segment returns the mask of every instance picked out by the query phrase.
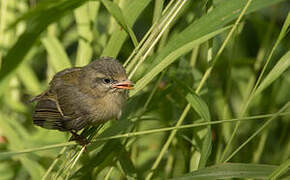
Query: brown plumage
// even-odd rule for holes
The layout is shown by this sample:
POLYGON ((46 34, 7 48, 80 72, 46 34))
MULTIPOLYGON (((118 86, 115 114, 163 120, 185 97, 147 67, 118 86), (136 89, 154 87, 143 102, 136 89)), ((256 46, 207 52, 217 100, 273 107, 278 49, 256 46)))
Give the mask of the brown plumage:
POLYGON ((121 116, 122 108, 127 98, 128 94, 127 90, 132 88, 132 83, 127 78, 125 70, 119 62, 115 59, 106 57, 92 62, 86 66, 66 69, 57 73, 50 82, 48 90, 37 96, 31 101, 38 101, 33 115, 33 122, 37 125, 49 129, 56 129, 62 131, 68 131, 75 132, 87 126, 102 123, 108 120, 118 118, 121 116))

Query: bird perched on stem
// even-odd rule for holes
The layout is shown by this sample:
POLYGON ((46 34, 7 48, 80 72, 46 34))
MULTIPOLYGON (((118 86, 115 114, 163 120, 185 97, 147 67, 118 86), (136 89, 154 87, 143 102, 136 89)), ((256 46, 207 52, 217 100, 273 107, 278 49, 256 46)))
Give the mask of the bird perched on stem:
POLYGON ((101 124, 111 119, 120 118, 122 112, 122 108, 128 96, 128 90, 133 89, 133 84, 127 78, 125 70, 119 62, 113 58, 105 57, 98 60, 96 60, 85 66, 66 69, 57 73, 53 78, 49 84, 49 88, 45 91, 31 100, 37 102, 33 116, 33 120, 34 124, 48 129, 54 129, 62 131, 70 131, 77 141, 81 139, 77 132, 87 126, 101 124))

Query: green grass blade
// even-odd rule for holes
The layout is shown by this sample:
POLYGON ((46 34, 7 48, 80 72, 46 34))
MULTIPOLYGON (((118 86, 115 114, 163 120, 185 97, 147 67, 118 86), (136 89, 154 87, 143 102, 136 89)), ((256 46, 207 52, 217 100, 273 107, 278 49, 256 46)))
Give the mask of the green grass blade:
POLYGON ((133 43, 135 47, 138 45, 138 42, 136 37, 133 31, 128 24, 126 19, 123 14, 121 9, 120 8, 116 3, 106 0, 101 0, 101 1, 109 12, 115 19, 118 23, 129 35, 130 36, 133 43))
POLYGON ((201 169, 185 175, 181 177, 173 178, 175 180, 183 180, 198 179, 200 180, 217 179, 242 178, 244 179, 248 178, 261 179, 265 179, 274 171, 277 166, 269 165, 258 164, 238 163, 224 163, 226 164, 221 164, 212 166, 207 168, 201 169))
POLYGON ((153 69, 150 71, 144 76, 139 80, 137 82, 134 88, 134 90, 130 91, 130 95, 132 96, 142 89, 156 76, 171 64, 179 58, 177 57, 179 57, 188 52, 193 48, 196 46, 221 33, 230 28, 228 27, 224 28, 222 28, 214 32, 201 37, 193 41, 186 44, 178 49, 175 50, 168 54, 159 64, 155 65, 153 69))
MULTIPOLYGON (((233 20, 238 17, 241 10, 245 3, 244 1, 236 0, 226 1, 222 3, 206 15, 202 16, 199 20, 195 21, 182 31, 174 36, 172 36, 168 43, 165 47, 155 59, 155 65, 161 61, 173 51, 190 42, 208 34, 216 31, 224 26, 233 20)), ((283 0, 254 0, 251 4, 246 13, 246 14, 268 6, 279 2, 283 0)))
POLYGON ((128 179, 132 178, 135 179, 137 178, 137 172, 135 167, 130 157, 130 154, 123 145, 120 144, 120 147, 118 148, 120 153, 119 152, 118 161, 119 161, 123 171, 127 178, 128 179))
POLYGON ((18 70, 17 68, 17 73, 19 78, 22 82, 26 88, 27 89, 31 91, 28 93, 31 93, 35 95, 41 92, 41 86, 39 81, 36 76, 36 75, 29 65, 25 63, 23 63, 19 68, 18 70))
POLYGON ((51 35, 49 35, 44 38, 42 38, 42 42, 46 49, 50 58, 49 57, 50 63, 55 71, 57 72, 62 70, 66 68, 70 68, 72 66, 68 57, 62 45, 56 37, 51 35))
POLYGON ((202 98, 197 95, 192 93, 193 94, 187 94, 185 98, 186 98, 186 99, 191 105, 194 110, 199 114, 202 119, 204 119, 204 121, 210 121, 211 119, 208 106, 207 105, 203 100, 202 98))
POLYGON ((288 173, 289 175, 290 159, 287 160, 278 167, 269 175, 268 179, 271 179, 272 180, 280 178, 282 175, 288 171, 288 173))
POLYGON ((31 48, 39 36, 47 27, 50 24, 57 21, 69 12, 83 4, 86 0, 63 0, 59 1, 53 1, 50 6, 43 8, 42 11, 32 11, 29 17, 31 17, 27 21, 27 27, 23 33, 7 54, 3 59, 2 67, 0 73, 0 81, 15 69, 20 63, 31 48))
POLYGON ((255 95, 257 95, 259 94, 272 83, 278 78, 289 68, 290 64, 290 51, 288 51, 278 62, 269 73, 261 83, 258 87, 255 93, 255 95))
POLYGON ((74 11, 75 18, 77 26, 78 36, 79 34, 78 47, 76 61, 75 66, 78 67, 86 65, 91 61, 93 53, 92 45, 93 37, 93 32, 94 30, 92 25, 91 24, 95 21, 96 21, 97 14, 100 4, 99 2, 87 2, 87 3, 83 5, 74 11), (92 12, 95 11, 97 12, 92 12))
MULTIPOLYGON (((185 53, 190 51, 194 47, 204 41, 201 37, 205 38, 210 35, 212 35, 219 31, 225 25, 232 20, 238 16, 241 9, 245 3, 239 0, 235 0, 222 3, 208 14, 204 16, 190 25, 183 31, 172 37, 168 43, 155 59, 151 68, 152 70, 137 82, 135 90, 131 91, 131 95, 133 95, 143 88, 159 73, 172 62, 178 57, 185 53), (164 60, 166 62, 160 62, 164 60)), ((281 1, 281 0, 257 0, 252 2, 246 13, 247 14, 251 12, 281 1)), ((211 38, 209 36, 206 40, 211 38)))
POLYGON ((1 152, 0 155, 0 160, 3 160, 8 159, 14 156, 21 155, 25 155, 23 154, 29 153, 41 151, 50 150, 52 149, 65 147, 70 146, 76 145, 76 143, 71 141, 69 142, 56 144, 50 145, 45 146, 36 148, 31 148, 18 151, 1 152))
MULTIPOLYGON (((22 149, 24 146, 23 141, 24 143, 23 138, 13 126, 9 122, 14 120, 7 116, 3 113, 0 112, 0 122, 1 130, 3 130, 3 133, 7 138, 10 144, 10 147, 13 149, 22 149)), ((41 176, 44 172, 44 170, 40 164, 32 159, 30 154, 18 158, 29 173, 31 176, 33 180, 36 180, 41 179, 41 176)), ((15 124, 18 126, 20 126, 19 122, 15 124)), ((24 127, 20 127, 18 128, 22 128, 24 127)))
MULTIPOLYGON (((211 119, 208 106, 207 105, 199 96, 193 93, 186 95, 186 99, 190 104, 192 107, 199 115, 204 121, 209 122, 211 121, 211 119)), ((212 141, 211 128, 209 125, 206 129, 206 134, 203 140, 202 149, 200 153, 199 169, 200 168, 205 167, 207 161, 211 152, 212 145, 212 141)))
MULTIPOLYGON (((215 121, 198 123, 183 125, 176 127, 171 127, 161 128, 143 131, 128 133, 123 134, 119 134, 115 131, 120 127, 116 126, 109 127, 113 129, 108 131, 101 136, 103 137, 99 137, 94 141, 92 141, 90 146, 88 146, 88 150, 92 150, 97 148, 97 145, 99 145, 99 141, 105 141, 113 139, 125 138, 139 136, 148 134, 157 133, 175 130, 176 129, 184 129, 197 127, 201 127, 211 125, 241 121, 256 120, 260 119, 261 120, 268 117, 272 117, 277 115, 282 116, 286 116, 290 114, 290 112, 284 112, 286 113, 282 113, 276 114, 278 113, 264 115, 260 115, 251 117, 237 118, 238 119, 217 120, 215 121), (93 148, 90 147, 93 146, 93 148)), ((63 143, 44 146, 42 147, 26 149, 17 151, 3 152, 0 153, 0 160, 11 158, 12 156, 25 154, 26 153, 41 151, 64 147, 76 145, 76 143, 71 141, 69 142, 63 143)), ((126 126, 126 122, 125 124, 122 126, 126 126)))
POLYGON ((99 169, 102 165, 102 163, 111 164, 112 162, 113 157, 115 157, 118 152, 116 150, 116 146, 117 148, 120 144, 119 140, 112 140, 114 141, 110 141, 103 146, 105 147, 102 147, 102 150, 96 153, 78 170, 77 171, 75 174, 75 176, 83 176, 90 172, 95 168, 100 165, 99 169))
MULTIPOLYGON (((128 26, 128 27, 132 27, 135 22, 140 14, 141 14, 151 1, 152 0, 140 0, 136 1, 130 1, 126 2, 128 3, 123 10, 123 14, 125 19, 126 19, 128 26)), ((125 42, 127 35, 128 34, 124 31, 120 29, 114 32, 111 37, 101 56, 105 56, 116 57, 121 49, 124 42, 125 42)))

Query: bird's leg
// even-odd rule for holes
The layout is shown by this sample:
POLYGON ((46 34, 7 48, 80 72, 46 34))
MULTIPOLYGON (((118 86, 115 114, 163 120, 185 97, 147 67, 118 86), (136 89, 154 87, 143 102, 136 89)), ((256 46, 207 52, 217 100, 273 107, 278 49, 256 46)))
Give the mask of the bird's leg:
POLYGON ((70 131, 72 134, 72 138, 71 136, 70 141, 75 141, 79 144, 83 146, 87 145, 88 143, 89 145, 89 140, 82 136, 76 133, 76 132, 72 130, 70 131))

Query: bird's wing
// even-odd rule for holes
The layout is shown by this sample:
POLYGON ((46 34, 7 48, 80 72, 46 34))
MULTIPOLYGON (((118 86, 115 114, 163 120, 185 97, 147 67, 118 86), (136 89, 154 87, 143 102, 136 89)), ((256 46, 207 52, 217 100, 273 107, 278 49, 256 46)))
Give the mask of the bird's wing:
POLYGON ((92 106, 90 99, 92 99, 89 95, 84 93, 77 87, 70 84, 64 84, 60 87, 56 89, 57 98, 59 106, 63 113, 64 117, 65 126, 68 130, 69 129, 79 130, 86 126, 90 123, 90 118, 92 106))
POLYGON ((56 95, 57 102, 62 112, 64 117, 63 122, 66 129, 70 129, 79 130, 86 126, 90 123, 90 117, 93 105, 93 98, 87 93, 83 92, 80 88, 83 88, 79 85, 82 68, 71 68, 73 69, 68 69, 60 72, 56 74, 50 84, 56 95))
POLYGON ((38 101, 33 114, 33 122, 34 124, 42 127, 48 129, 55 129, 63 131, 68 131, 64 125, 63 116, 57 105, 57 104, 56 100, 47 96, 45 96, 40 99, 36 100, 38 101))
POLYGON ((74 112, 74 110, 79 108, 79 102, 77 102, 78 96, 83 96, 75 85, 76 85, 81 69, 79 68, 71 68, 62 71, 56 74, 53 79, 50 83, 50 88, 46 91, 32 99, 32 101, 38 101, 33 115, 33 122, 37 125, 49 129, 57 129, 63 131, 69 131, 73 129, 79 130, 86 125, 86 121, 82 121, 84 117, 78 110, 74 112))

